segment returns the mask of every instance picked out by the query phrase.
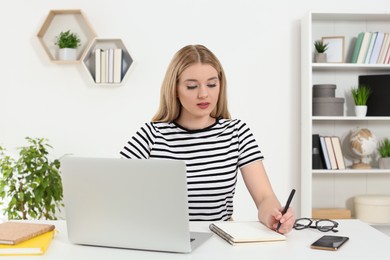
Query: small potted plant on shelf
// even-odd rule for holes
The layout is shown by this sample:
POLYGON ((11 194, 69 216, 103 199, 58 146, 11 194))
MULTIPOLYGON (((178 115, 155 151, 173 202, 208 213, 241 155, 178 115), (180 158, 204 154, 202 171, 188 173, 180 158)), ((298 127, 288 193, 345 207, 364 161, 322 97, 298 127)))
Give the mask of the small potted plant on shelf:
POLYGON ((355 106, 355 113, 357 117, 365 117, 367 112, 367 103, 368 99, 371 94, 371 90, 368 86, 362 85, 361 85, 357 88, 352 88, 351 93, 354 100, 355 106))
POLYGON ((379 163, 379 168, 382 169, 390 169, 390 141, 388 138, 384 138, 383 140, 379 142, 378 148, 379 156, 380 154, 379 163))
POLYGON ((325 53, 328 48, 328 43, 324 43, 322 40, 318 40, 314 42, 315 50, 316 50, 315 57, 315 62, 320 63, 326 63, 327 61, 327 54, 325 53))
POLYGON ((72 33, 69 29, 68 31, 64 31, 59 34, 56 38, 55 45, 58 45, 59 49, 59 59, 62 60, 76 60, 77 54, 77 48, 81 45, 81 41, 79 36, 75 33, 72 33))
POLYGON ((8 219, 58 219, 56 214, 64 206, 62 201, 63 195, 62 181, 59 173, 60 161, 57 159, 51 161, 48 157, 48 148, 51 148, 46 139, 25 137, 29 144, 23 147, 19 147, 19 158, 16 159, 5 153, 5 149, 0 146, 0 195, 2 208, 5 215, 8 215, 8 219))

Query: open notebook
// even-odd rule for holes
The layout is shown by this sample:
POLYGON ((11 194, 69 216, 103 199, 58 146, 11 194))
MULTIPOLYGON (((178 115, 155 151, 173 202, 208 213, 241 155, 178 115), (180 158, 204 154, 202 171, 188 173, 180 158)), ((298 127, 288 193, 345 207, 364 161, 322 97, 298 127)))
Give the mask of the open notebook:
POLYGON ((279 241, 286 240, 285 236, 272 230, 271 230, 261 223, 257 221, 242 222, 228 221, 226 222, 218 222, 212 223, 209 227, 212 231, 231 244, 235 245, 239 244, 250 243, 254 243, 272 241, 279 241))

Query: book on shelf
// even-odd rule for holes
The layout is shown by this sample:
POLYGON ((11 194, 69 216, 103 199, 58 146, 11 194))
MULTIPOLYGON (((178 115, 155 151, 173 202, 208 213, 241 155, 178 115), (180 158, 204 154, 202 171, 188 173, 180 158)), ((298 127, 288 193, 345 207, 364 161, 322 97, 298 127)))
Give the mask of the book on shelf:
POLYGON ((101 83, 101 58, 102 50, 100 49, 96 49, 95 52, 95 82, 97 83, 101 83))
POLYGON ((384 64, 389 64, 390 62, 390 43, 389 45, 386 56, 384 60, 384 64))
POLYGON ((109 83, 113 83, 114 81, 114 49, 112 48, 110 48, 106 51, 108 51, 108 62, 107 66, 108 74, 108 78, 107 82, 109 83))
POLYGON ((361 46, 364 35, 364 32, 360 32, 362 33, 359 33, 358 37, 357 37, 353 52, 352 57, 351 63, 357 63, 357 61, 361 46))
POLYGON ((371 32, 364 32, 364 34, 361 46, 359 51, 358 60, 357 58, 357 63, 364 63, 367 52, 371 38, 372 34, 371 32))
POLYGON ((312 169, 324 169, 323 162, 323 157, 321 149, 320 137, 319 134, 313 134, 312 137, 312 169))
POLYGON ((331 169, 331 164, 329 159, 329 155, 328 154, 326 145, 325 138, 324 136, 320 136, 321 152, 322 158, 323 156, 324 166, 325 166, 324 169, 331 169))
POLYGON ((370 39, 370 43, 369 43, 365 59, 364 63, 367 64, 371 63, 370 62, 370 59, 372 54, 375 42, 377 38, 378 32, 372 32, 372 35, 370 39))
POLYGON ((330 136, 325 136, 325 138, 326 148, 328 153, 330 164, 332 170, 338 169, 335 154, 333 148, 332 141, 330 136))
POLYGON ((15 256, 20 255, 18 256, 25 255, 41 255, 45 253, 49 246, 54 236, 55 232, 56 231, 52 230, 30 239, 15 245, 0 245, 0 256, 15 256))
POLYGON ((244 244, 249 243, 255 243, 271 241, 279 241, 286 240, 287 237, 268 228, 263 224, 258 221, 245 221, 241 222, 237 221, 226 221, 222 222, 217 222, 210 224, 209 229, 232 245, 244 244))
POLYGON ((383 43, 384 37, 385 34, 382 32, 377 32, 377 36, 375 42, 371 55, 369 63, 372 64, 376 64, 378 59, 381 48, 383 43))
POLYGON ((342 170, 346 169, 344 157, 342 149, 341 144, 340 138, 337 136, 332 136, 331 138, 333 149, 334 152, 337 165, 337 169, 342 170))
POLYGON ((55 226, 48 224, 41 224, 21 222, 12 222, 11 221, 0 224, 0 244, 15 245, 32 238, 50 231, 54 230, 55 226))
POLYGON ((121 49, 114 49, 114 69, 113 67, 114 75, 113 82, 115 83, 119 83, 122 81, 123 71, 123 50, 121 49))
POLYGON ((384 64, 384 62, 389 46, 390 38, 389 33, 385 33, 383 43, 381 47, 381 49, 378 57, 377 64, 384 64))
POLYGON ((102 50, 101 57, 101 83, 107 83, 107 52, 106 50, 102 50))

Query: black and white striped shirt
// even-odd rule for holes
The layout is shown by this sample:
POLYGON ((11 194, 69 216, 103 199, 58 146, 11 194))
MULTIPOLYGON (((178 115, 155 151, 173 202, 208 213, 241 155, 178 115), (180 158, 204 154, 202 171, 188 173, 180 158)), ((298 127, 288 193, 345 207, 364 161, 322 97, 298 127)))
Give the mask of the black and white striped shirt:
POLYGON ((215 124, 201 130, 188 130, 175 123, 154 122, 146 123, 126 145, 120 152, 122 157, 134 159, 147 159, 151 158, 160 159, 185 160, 187 173, 189 209, 190 220, 203 220, 212 221, 229 219, 233 213, 233 199, 237 177, 238 168, 242 167, 254 161, 263 159, 261 152, 248 126, 240 120, 217 119, 215 124))

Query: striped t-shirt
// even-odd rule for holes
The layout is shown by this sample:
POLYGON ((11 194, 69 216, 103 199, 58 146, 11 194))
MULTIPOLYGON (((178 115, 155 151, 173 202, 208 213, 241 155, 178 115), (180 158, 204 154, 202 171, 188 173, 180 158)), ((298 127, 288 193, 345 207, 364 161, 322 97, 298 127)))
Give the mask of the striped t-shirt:
POLYGON ((122 157, 134 159, 147 159, 151 158, 160 159, 184 160, 186 164, 189 208, 189 218, 193 221, 205 220, 209 221, 228 220, 233 215, 233 199, 237 177, 238 168, 242 167, 254 161, 263 159, 261 152, 248 126, 240 120, 217 119, 215 124, 201 130, 188 130, 175 123, 156 122, 146 123, 124 147, 120 152, 122 157))

